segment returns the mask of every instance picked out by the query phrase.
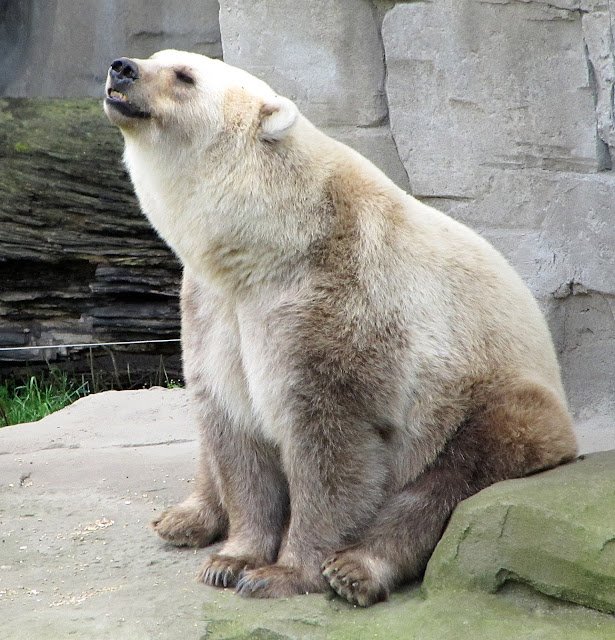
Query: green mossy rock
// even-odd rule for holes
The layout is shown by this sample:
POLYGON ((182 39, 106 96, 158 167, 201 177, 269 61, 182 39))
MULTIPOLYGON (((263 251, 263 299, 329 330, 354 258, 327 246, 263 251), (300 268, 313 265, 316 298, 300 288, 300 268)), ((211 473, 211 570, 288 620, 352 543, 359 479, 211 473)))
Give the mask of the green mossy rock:
POLYGON ((507 589, 505 593, 495 595, 482 592, 443 592, 424 599, 417 586, 393 596, 390 601, 368 609, 353 608, 336 599, 328 601, 321 596, 308 596, 276 601, 243 601, 230 594, 222 594, 216 604, 207 604, 204 609, 207 630, 199 640, 455 640, 612 640, 615 636, 615 621, 609 616, 578 606, 570 605, 521 589, 507 589))
POLYGON ((610 613, 615 613, 615 451, 592 455, 545 473, 524 479, 498 483, 459 505, 428 566, 424 582, 425 593, 431 596, 443 591, 477 589, 494 593, 510 582, 524 584, 543 594, 610 613))

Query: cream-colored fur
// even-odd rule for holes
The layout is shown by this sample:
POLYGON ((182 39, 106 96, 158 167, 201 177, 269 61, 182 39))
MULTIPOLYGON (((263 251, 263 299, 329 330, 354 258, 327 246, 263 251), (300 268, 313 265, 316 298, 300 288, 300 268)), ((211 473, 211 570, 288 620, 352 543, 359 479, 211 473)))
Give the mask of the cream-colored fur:
MULTIPOLYGON (((210 143, 224 126, 226 95, 247 89, 255 102, 277 99, 271 89, 245 72, 197 55, 170 51, 137 62, 151 73, 180 61, 194 72, 202 88, 188 104, 165 99, 165 123, 151 127, 147 134, 123 128, 126 143, 125 160, 144 211, 161 236, 171 245, 201 289, 199 297, 211 328, 211 340, 201 339, 200 349, 187 350, 186 357, 199 359, 193 366, 243 427, 259 429, 275 441, 277 431, 285 427, 284 388, 288 383, 284 369, 277 360, 278 346, 263 321, 274 308, 304 294, 306 273, 299 257, 322 232, 322 220, 312 215, 333 172, 355 166, 365 181, 377 184, 383 194, 375 203, 363 202, 359 211, 362 240, 361 268, 374 308, 407 302, 406 319, 414 337, 396 406, 390 407, 390 420, 409 432, 406 439, 409 448, 431 412, 415 399, 425 395, 436 406, 443 381, 478 374, 489 375, 504 364, 513 372, 532 372, 532 377, 555 389, 563 399, 557 362, 548 331, 534 299, 513 269, 495 249, 468 228, 401 191, 374 166, 350 148, 325 136, 300 115, 285 138, 301 157, 305 172, 300 194, 295 179, 280 172, 272 176, 257 176, 249 148, 239 143, 235 149, 208 151, 210 143), (381 203, 399 205, 398 236, 393 247, 383 242, 384 212, 381 203), (188 117, 212 123, 211 128, 191 129, 191 140, 183 141, 184 131, 173 126, 173 119, 184 119, 188 117), (491 327, 491 342, 485 345, 485 327, 491 327)), ((426 460, 418 460, 410 473, 419 473, 426 460)), ((370 310, 353 309, 350 302, 349 314, 370 310)))
MULTIPOLYGON (((184 332, 185 371, 198 406, 206 413, 212 397, 228 417, 229 433, 250 433, 284 450, 297 413, 288 391, 300 385, 302 372, 288 356, 300 315, 316 300, 334 299, 336 317, 344 318, 338 341, 351 343, 357 360, 383 341, 383 318, 395 318, 391 339, 403 334, 407 339, 385 367, 391 367, 386 387, 372 403, 379 419, 391 429, 388 451, 388 493, 399 491, 431 465, 471 410, 468 388, 480 381, 505 385, 523 381, 549 390, 565 410, 565 400, 551 338, 535 300, 504 258, 473 231, 400 190, 365 158, 319 131, 287 100, 245 72, 195 54, 165 50, 146 60, 136 60, 141 76, 129 98, 151 116, 137 121, 120 115, 107 105, 108 116, 120 126, 125 139, 125 161, 145 214, 183 262, 186 274, 183 297, 192 317, 184 332), (327 295, 314 256, 321 245, 328 261, 350 276, 336 285, 340 290, 327 295), (179 67, 192 75, 195 86, 177 87, 172 73, 179 67)), ((547 437, 566 443, 536 466, 550 466, 575 453, 568 422, 547 437)), ((363 564, 385 576, 394 573, 378 558, 367 559, 363 564)))

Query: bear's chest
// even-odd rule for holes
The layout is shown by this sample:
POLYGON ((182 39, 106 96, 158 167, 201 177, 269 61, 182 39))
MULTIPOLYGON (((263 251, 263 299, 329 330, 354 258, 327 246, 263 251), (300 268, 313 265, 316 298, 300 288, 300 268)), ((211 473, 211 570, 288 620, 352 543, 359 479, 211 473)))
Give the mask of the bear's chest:
POLYGON ((189 384, 196 396, 204 390, 213 396, 229 417, 232 429, 252 431, 273 442, 280 443, 289 420, 287 396, 292 382, 288 360, 287 327, 276 322, 270 301, 239 305, 231 305, 221 297, 201 287, 197 297, 199 310, 195 312, 193 304, 184 304, 184 366, 189 384))
POLYGON ((241 365, 244 372, 247 391, 260 433, 267 439, 276 443, 281 443, 292 419, 290 412, 289 390, 293 388, 293 369, 289 360, 289 349, 287 327, 280 325, 275 319, 275 314, 269 313, 267 309, 263 307, 240 309, 238 315, 238 323, 241 359, 241 365))

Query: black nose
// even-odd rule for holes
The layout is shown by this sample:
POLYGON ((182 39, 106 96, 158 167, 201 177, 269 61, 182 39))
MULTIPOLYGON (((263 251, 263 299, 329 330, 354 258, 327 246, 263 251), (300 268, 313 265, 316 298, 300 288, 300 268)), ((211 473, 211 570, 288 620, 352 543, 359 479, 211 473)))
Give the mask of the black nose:
POLYGON ((119 58, 112 62, 109 72, 112 79, 117 82, 131 82, 139 78, 138 67, 135 62, 127 58, 119 58))

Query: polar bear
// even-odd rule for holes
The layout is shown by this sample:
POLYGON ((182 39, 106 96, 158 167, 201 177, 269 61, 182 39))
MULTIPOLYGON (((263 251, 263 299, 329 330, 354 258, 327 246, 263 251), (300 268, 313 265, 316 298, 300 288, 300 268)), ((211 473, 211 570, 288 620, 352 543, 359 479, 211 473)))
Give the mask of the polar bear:
POLYGON ((393 588, 420 576, 456 504, 492 483, 552 467, 575 457, 576 444, 552 341, 537 304, 514 270, 492 246, 461 224, 403 192, 365 158, 319 131, 300 113, 294 103, 244 71, 196 54, 167 50, 142 60, 121 58, 111 63, 106 86, 105 112, 126 140, 124 159, 144 213, 183 262, 182 334, 185 375, 201 429, 202 448, 195 490, 185 501, 163 513, 152 525, 162 538, 177 545, 205 546, 222 539, 221 547, 207 555, 199 576, 206 584, 234 588, 242 596, 273 597, 332 589, 351 602, 365 607, 385 598, 393 588))

